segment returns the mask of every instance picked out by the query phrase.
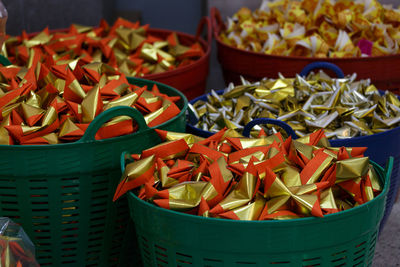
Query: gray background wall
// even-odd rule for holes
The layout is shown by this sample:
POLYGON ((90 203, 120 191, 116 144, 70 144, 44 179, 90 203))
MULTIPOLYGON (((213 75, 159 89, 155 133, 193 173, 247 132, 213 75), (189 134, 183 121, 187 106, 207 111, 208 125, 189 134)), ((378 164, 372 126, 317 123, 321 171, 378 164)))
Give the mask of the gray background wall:
POLYGON ((33 32, 40 31, 47 26, 54 29, 67 27, 72 23, 78 23, 88 25, 94 25, 98 24, 106 10, 102 1, 94 0, 2 0, 7 9, 9 17, 7 21, 7 33, 12 34, 20 34, 22 30, 26 30, 28 32, 33 32))
MULTIPOLYGON (((261 0, 208 0, 209 5, 212 6, 216 6, 221 12, 221 14, 224 18, 231 15, 239 9, 237 8, 239 8, 244 5, 248 7, 253 10, 260 6, 261 0)), ((386 4, 400 5, 400 1, 398 0, 379 0, 381 3, 386 4)), ((130 1, 128 0, 119 0, 122 1, 130 1)))
MULTIPOLYGON (((140 19, 143 23, 150 23, 152 27, 177 30, 190 33, 194 33, 198 22, 202 16, 208 14, 208 8, 212 6, 218 7, 224 17, 232 14, 239 8, 244 5, 253 9, 259 6, 262 0, 149 0, 2 0, 9 13, 9 17, 7 25, 8 33, 13 34, 18 34, 23 30, 30 32, 40 31, 47 26, 54 29, 67 27, 72 23, 78 23, 88 25, 97 25, 102 17, 106 18, 108 22, 113 22, 118 15, 132 20, 136 20, 140 19)), ((400 4, 400 0, 381 0, 382 3, 400 4)))

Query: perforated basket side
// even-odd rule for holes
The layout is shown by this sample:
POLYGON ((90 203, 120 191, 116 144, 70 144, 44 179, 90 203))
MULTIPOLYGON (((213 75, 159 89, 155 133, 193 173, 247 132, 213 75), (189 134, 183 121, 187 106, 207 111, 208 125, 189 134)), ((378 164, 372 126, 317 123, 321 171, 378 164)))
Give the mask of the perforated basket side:
MULTIPOLYGON (((255 266, 368 266, 372 264, 379 225, 377 221, 373 227, 349 242, 342 242, 338 239, 335 245, 328 247, 308 251, 303 249, 301 240, 293 240, 292 242, 297 244, 298 248, 296 251, 290 250, 289 251, 271 252, 267 247, 263 253, 245 250, 244 248, 242 252, 232 251, 221 246, 219 250, 211 249, 196 235, 197 230, 195 226, 193 228, 193 235, 186 237, 194 242, 192 246, 183 245, 178 241, 172 242, 169 229, 170 225, 163 225, 165 237, 157 235, 138 226, 137 227, 138 236, 137 236, 144 266, 255 266)), ((268 237, 268 226, 263 230, 267 233, 259 233, 268 237)), ((233 236, 237 233, 231 229, 230 230, 233 236)), ((319 238, 324 238, 324 234, 322 231, 319 238)), ((262 246, 262 244, 255 242, 255 246, 262 246)), ((338 229, 332 229, 332 231, 338 231, 338 229)), ((243 240, 243 242, 249 242, 249 240, 243 240)), ((240 250, 241 244, 237 244, 240 250)), ((276 240, 277 244, 282 241, 276 240)), ((315 239, 315 244, 319 241, 315 239)))
POLYGON ((382 230, 391 214, 392 209, 396 199, 397 193, 399 189, 400 183, 400 155, 397 155, 394 159, 392 174, 390 181, 390 186, 387 197, 385 208, 384 216, 381 223, 380 229, 382 230))
POLYGON ((41 266, 100 266, 98 262, 102 262, 103 266, 118 266, 121 253, 124 253, 123 238, 126 234, 128 224, 132 224, 127 213, 127 203, 126 199, 116 203, 111 202, 120 172, 120 170, 98 173, 91 175, 84 175, 60 177, 47 177, 23 179, 0 177, 0 211, 2 215, 9 217, 21 225, 36 246, 36 257, 41 266))
POLYGON ((330 266, 334 267, 347 266, 368 266, 372 264, 375 248, 377 233, 377 229, 374 231, 369 232, 350 243, 340 246, 333 247, 329 251, 323 250, 317 250, 308 252, 301 255, 291 253, 271 254, 266 253, 261 259, 258 255, 254 255, 250 252, 246 255, 240 255, 209 251, 202 250, 199 252, 195 250, 190 250, 174 247, 169 244, 164 244, 158 239, 153 239, 148 236, 138 235, 139 244, 144 266, 208 266, 212 267, 227 266, 278 266, 276 267, 305 266, 309 267, 318 266, 330 266))
POLYGON ((307 218, 279 221, 236 221, 195 216, 163 209, 139 199, 131 191, 128 195, 130 214, 135 223, 142 259, 145 266, 277 266, 368 266, 372 263, 378 230, 384 211, 384 206, 388 189, 388 182, 392 166, 390 164, 385 174, 380 166, 374 165, 377 172, 380 176, 385 175, 385 186, 383 192, 373 200, 354 208, 334 214, 327 215, 322 218, 307 218))

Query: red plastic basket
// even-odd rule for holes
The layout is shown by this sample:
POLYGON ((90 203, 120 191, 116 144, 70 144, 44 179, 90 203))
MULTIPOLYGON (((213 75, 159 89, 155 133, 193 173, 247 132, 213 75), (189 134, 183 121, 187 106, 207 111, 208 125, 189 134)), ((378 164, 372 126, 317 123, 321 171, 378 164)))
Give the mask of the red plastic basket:
MULTIPOLYGON (((211 50, 212 34, 212 29, 210 19, 207 17, 203 17, 200 21, 197 30, 196 36, 195 36, 180 32, 176 32, 181 43, 185 45, 193 44, 196 40, 200 43, 205 51, 205 55, 198 60, 191 64, 186 66, 180 67, 176 69, 156 74, 145 75, 141 78, 157 81, 171 86, 179 90, 184 93, 186 97, 190 100, 205 93, 207 78, 209 71, 209 59, 211 50), (207 28, 207 42, 199 36, 202 32, 205 24, 207 28)), ((151 28, 147 31, 152 35, 163 38, 167 37, 173 31, 151 28)))
MULTIPOLYGON (((233 82, 236 84, 240 83, 240 75, 251 81, 255 81, 265 77, 272 78, 278 78, 278 71, 287 77, 294 77, 296 73, 300 73, 304 66, 315 61, 321 61, 321 58, 305 57, 283 56, 270 55, 243 50, 228 45, 222 42, 219 36, 221 31, 225 29, 225 25, 217 8, 213 7, 211 10, 211 18, 213 26, 213 31, 217 44, 217 55, 222 68, 224 79, 226 83, 233 82)), ((389 90, 400 95, 400 54, 393 55, 374 57, 340 58, 323 58, 323 60, 338 65, 346 75, 356 72, 359 79, 370 79, 380 90, 389 90)))
MULTIPOLYGON (((161 82, 179 90, 190 100, 205 93, 206 86, 209 69, 209 60, 211 51, 212 33, 212 27, 210 19, 207 17, 203 17, 198 24, 196 36, 180 32, 176 32, 177 35, 180 41, 183 45, 190 45, 197 41, 201 44, 205 52, 205 53, 202 57, 191 64, 172 70, 161 73, 146 75, 140 78, 161 82), (207 40, 205 40, 200 36, 206 26, 207 40)), ((148 33, 156 37, 165 38, 174 31, 154 28, 149 28, 148 33)), ((58 32, 65 32, 69 30, 65 28, 63 29, 58 29, 50 30, 51 33, 58 32)), ((38 34, 38 32, 28 34, 29 38, 38 34)))

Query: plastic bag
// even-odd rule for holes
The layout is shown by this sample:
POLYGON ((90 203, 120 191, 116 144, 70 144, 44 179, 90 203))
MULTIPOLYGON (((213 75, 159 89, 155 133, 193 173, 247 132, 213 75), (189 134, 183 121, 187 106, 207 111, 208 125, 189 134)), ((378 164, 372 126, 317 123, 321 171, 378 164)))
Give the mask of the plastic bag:
POLYGON ((39 266, 35 259, 35 249, 33 244, 27 235, 22 228, 7 217, 0 217, 0 267, 35 267, 39 266))
POLYGON ((8 14, 7 10, 1 0, 0 1, 0 49, 2 46, 5 38, 6 30, 6 24, 8 16, 8 14))

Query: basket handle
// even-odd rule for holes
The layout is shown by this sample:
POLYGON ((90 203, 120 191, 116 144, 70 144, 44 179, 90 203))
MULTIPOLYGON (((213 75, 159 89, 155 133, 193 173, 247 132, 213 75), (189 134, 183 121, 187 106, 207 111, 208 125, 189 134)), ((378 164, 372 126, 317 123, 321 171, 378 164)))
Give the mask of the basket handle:
POLYGON ((216 7, 212 7, 210 11, 211 18, 211 22, 214 36, 215 39, 218 39, 219 32, 225 27, 225 25, 222 19, 220 12, 216 7))
MULTIPOLYGON (((384 175, 385 185, 387 184, 385 183, 390 183, 390 178, 391 176, 394 163, 394 158, 391 156, 390 156, 387 161, 384 170, 384 175)), ((390 185, 391 186, 392 185, 388 184, 388 189, 390 185)))
POLYGON ((124 173, 125 169, 125 167, 126 157, 129 156, 129 158, 131 154, 127 151, 123 151, 120 157, 121 171, 121 173, 124 173))
POLYGON ((286 123, 280 120, 273 119, 267 118, 257 118, 246 124, 243 131, 243 134, 245 137, 249 137, 251 129, 256 125, 261 124, 271 124, 276 125, 280 127, 285 130, 287 134, 291 136, 293 139, 297 139, 297 136, 295 132, 292 128, 291 126, 290 126, 286 123))
POLYGON ((205 26, 205 24, 207 24, 206 28, 207 40, 206 39, 208 46, 207 50, 211 50, 212 38, 212 27, 211 22, 209 18, 205 16, 206 17, 202 17, 197 27, 196 36, 196 40, 199 40, 201 33, 202 33, 205 26))
POLYGON ((344 78, 345 76, 341 68, 336 65, 332 63, 321 61, 316 61, 318 62, 313 62, 305 66, 300 73, 300 76, 306 77, 309 73, 310 72, 315 69, 327 69, 332 71, 336 74, 338 78, 344 78))
POLYGON ((0 64, 4 65, 2 66, 7 66, 12 65, 12 64, 7 57, 6 57, 2 55, 0 55, 0 64))
MULTIPOLYGON (((187 112, 186 115, 186 120, 188 124, 195 125, 198 121, 198 120, 195 115, 192 109, 188 106, 187 112)), ((191 105, 190 102, 189 105, 191 105)))
POLYGON ((78 142, 84 142, 95 141, 95 136, 97 132, 101 127, 105 123, 111 119, 120 116, 129 116, 137 122, 138 126, 138 131, 134 133, 142 132, 148 129, 150 129, 147 125, 144 119, 142 114, 136 109, 128 106, 118 106, 109 109, 99 114, 90 124, 82 137, 78 142))

